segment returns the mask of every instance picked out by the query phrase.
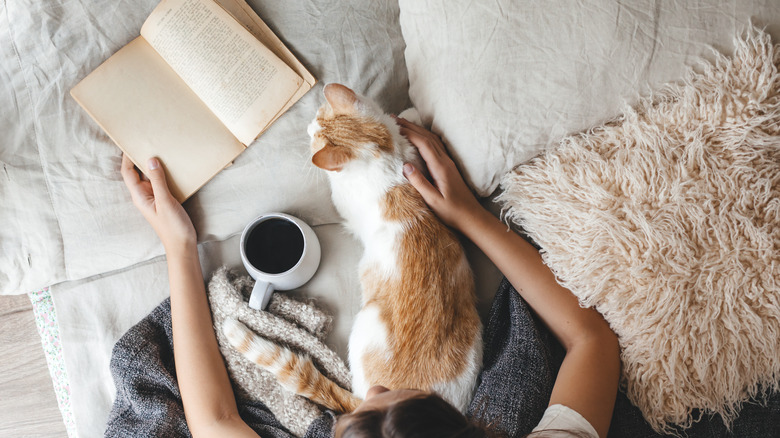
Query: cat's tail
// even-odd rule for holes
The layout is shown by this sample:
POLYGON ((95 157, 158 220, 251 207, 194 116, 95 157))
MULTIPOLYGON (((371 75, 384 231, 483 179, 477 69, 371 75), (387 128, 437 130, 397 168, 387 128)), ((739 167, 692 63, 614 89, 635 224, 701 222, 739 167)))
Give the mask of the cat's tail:
POLYGON ((363 401, 344 389, 325 376, 320 373, 308 356, 296 353, 285 347, 260 337, 236 319, 228 318, 223 324, 223 330, 230 344, 246 357, 259 366, 275 375, 280 384, 285 388, 314 402, 339 413, 350 413, 363 401))

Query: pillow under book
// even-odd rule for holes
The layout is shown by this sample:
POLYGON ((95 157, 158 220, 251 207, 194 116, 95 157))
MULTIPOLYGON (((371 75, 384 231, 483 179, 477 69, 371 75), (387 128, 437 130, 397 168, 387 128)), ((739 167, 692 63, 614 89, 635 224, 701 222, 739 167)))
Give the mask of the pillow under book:
POLYGON ((562 140, 555 148, 507 174, 502 181, 505 216, 524 228, 541 247, 544 261, 585 306, 593 306, 603 314, 621 341, 622 384, 629 398, 657 431, 673 431, 672 424, 685 428, 697 420, 692 412, 719 413, 727 423, 735 418, 742 403, 768 389, 778 390, 780 374, 780 73, 780 46, 773 46, 768 35, 752 28, 738 43, 733 58, 722 57, 699 73, 690 73, 682 84, 669 86, 611 122, 562 140))

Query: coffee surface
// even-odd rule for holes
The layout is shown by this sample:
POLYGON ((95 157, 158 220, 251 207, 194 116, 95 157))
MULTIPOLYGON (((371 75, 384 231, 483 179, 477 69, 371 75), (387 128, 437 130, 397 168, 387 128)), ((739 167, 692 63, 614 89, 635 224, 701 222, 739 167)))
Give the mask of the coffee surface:
POLYGON ((302 256, 304 247, 304 239, 301 230, 293 223, 284 219, 272 218, 259 223, 252 229, 247 237, 245 245, 245 253, 249 262, 260 271, 270 274, 278 274, 288 271, 296 265, 302 256))

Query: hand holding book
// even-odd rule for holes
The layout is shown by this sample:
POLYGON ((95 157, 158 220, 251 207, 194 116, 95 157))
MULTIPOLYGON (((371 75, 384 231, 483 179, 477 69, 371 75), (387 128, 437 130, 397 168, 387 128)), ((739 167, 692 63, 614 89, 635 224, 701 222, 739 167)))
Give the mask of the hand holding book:
POLYGON ((149 157, 158 156, 165 164, 171 192, 181 203, 226 166, 314 84, 315 80, 283 45, 243 0, 186 0, 162 0, 143 25, 140 36, 119 51, 70 91, 74 97, 139 168, 146 172, 145 165, 149 157))

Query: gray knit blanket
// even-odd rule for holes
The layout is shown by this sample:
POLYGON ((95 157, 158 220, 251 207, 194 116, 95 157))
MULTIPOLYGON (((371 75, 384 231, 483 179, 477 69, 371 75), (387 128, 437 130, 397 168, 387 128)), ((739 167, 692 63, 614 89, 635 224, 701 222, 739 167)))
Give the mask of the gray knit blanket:
MULTIPOLYGON (((332 412, 321 412, 319 408, 287 392, 262 371, 234 352, 224 340, 219 327, 227 314, 236 317, 261 336, 309 353, 322 371, 347 388, 348 373, 342 362, 320 342, 327 332, 330 319, 308 303, 295 302, 278 293, 271 302, 267 312, 259 312, 246 308, 245 299, 251 291, 252 280, 223 268, 216 272, 209 283, 209 296, 217 334, 237 396, 240 416, 263 438, 290 438, 303 435, 307 438, 330 438, 335 417, 332 412)), ((508 436, 521 436, 529 432, 539 421, 547 405, 562 352, 546 329, 536 321, 516 291, 505 281, 498 292, 484 333, 485 339, 484 367, 469 415, 480 421, 491 424, 508 436)), ((105 433, 107 437, 146 437, 191 436, 186 424, 175 374, 169 300, 165 300, 153 312, 131 329, 117 343, 112 354, 111 369, 118 390, 105 433)))
POLYGON ((347 367, 338 355, 322 342, 331 328, 331 317, 316 308, 312 302, 297 301, 284 294, 273 294, 266 311, 258 311, 249 307, 248 302, 255 281, 250 278, 223 267, 214 273, 208 285, 208 293, 217 340, 239 399, 264 403, 283 425, 297 436, 304 436, 308 428, 323 412, 316 404, 283 388, 274 375, 262 369, 234 349, 229 343, 223 331, 224 320, 231 317, 239 320, 257 335, 310 357, 321 373, 347 390, 351 390, 351 376, 347 367))
MULTIPOLYGON (((304 437, 309 438, 330 438, 334 418, 332 413, 323 411, 315 404, 282 388, 273 376, 255 365, 234 350, 227 341, 221 329, 223 321, 229 316, 238 319, 259 335, 309 356, 325 376, 349 389, 350 375, 344 362, 322 342, 331 326, 331 318, 316 308, 313 303, 296 301, 282 294, 274 294, 266 311, 257 311, 248 307, 248 300, 254 281, 224 267, 214 273, 208 285, 208 295, 217 339, 235 391, 241 416, 261 437, 278 438, 304 437)), ((147 437, 191 436, 187 427, 176 378, 172 342, 170 300, 166 299, 153 312, 131 329, 117 342, 112 353, 111 368, 117 390, 117 396, 111 411, 105 436, 110 437, 126 436, 147 437)))

